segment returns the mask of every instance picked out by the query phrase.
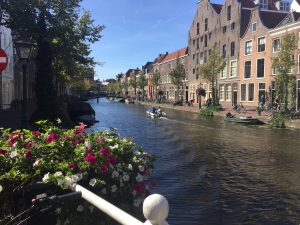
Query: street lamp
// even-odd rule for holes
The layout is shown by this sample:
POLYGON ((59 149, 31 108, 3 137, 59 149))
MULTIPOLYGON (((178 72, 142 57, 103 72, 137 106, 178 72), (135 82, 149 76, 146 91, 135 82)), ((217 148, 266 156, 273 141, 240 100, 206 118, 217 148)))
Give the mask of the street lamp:
POLYGON ((23 94, 22 109, 21 128, 23 129, 27 127, 27 117, 26 113, 27 103, 27 81, 26 77, 27 69, 27 64, 28 64, 32 48, 32 44, 30 41, 26 41, 20 40, 15 42, 14 42, 16 49, 18 57, 22 64, 23 78, 23 94))

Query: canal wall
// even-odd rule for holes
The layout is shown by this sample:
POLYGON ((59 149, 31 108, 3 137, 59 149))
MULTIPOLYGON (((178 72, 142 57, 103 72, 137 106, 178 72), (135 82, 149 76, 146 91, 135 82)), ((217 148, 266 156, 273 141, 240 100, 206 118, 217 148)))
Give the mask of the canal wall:
MULTIPOLYGON (((175 106, 172 104, 167 104, 163 103, 157 104, 159 103, 145 102, 139 102, 138 100, 137 104, 139 104, 146 105, 150 107, 154 106, 158 107, 159 106, 163 109, 170 109, 174 110, 185 111, 193 113, 199 113, 199 111, 198 104, 195 104, 192 106, 185 105, 181 106, 175 106)), ((271 114, 270 112, 261 112, 261 115, 258 115, 256 111, 252 110, 251 112, 250 110, 246 112, 248 113, 240 113, 237 115, 242 116, 251 116, 257 118, 266 124, 270 124, 270 120, 269 118, 271 114)), ((298 120, 292 120, 286 121, 286 127, 291 128, 300 129, 300 119, 296 119, 298 120)), ((223 110, 225 111, 216 112, 215 111, 214 116, 225 117, 227 112, 231 110, 228 109, 223 110)), ((230 113, 234 114, 232 111, 230 113)))

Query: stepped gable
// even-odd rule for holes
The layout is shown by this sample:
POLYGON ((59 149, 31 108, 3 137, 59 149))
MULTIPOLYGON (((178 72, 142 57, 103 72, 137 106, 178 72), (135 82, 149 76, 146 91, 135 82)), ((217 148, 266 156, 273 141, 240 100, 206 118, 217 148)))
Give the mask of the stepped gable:
POLYGON ((166 56, 161 62, 161 63, 169 61, 177 58, 178 57, 184 56, 184 55, 188 54, 188 48, 186 47, 184 48, 183 48, 177 51, 171 53, 166 56))
POLYGON ((241 7, 244 8, 252 8, 256 7, 256 5, 253 0, 239 0, 237 1, 241 3, 241 7))
POLYGON ((217 14, 221 14, 220 13, 222 9, 223 5, 221 4, 210 3, 213 8, 217 13, 217 14))
POLYGON ((288 14, 289 13, 280 12, 262 11, 260 11, 260 18, 263 25, 269 29, 275 28, 288 14))
POLYGON ((251 19, 251 10, 243 9, 241 11, 241 22, 240 33, 240 37, 243 37, 249 25, 250 17, 251 19))

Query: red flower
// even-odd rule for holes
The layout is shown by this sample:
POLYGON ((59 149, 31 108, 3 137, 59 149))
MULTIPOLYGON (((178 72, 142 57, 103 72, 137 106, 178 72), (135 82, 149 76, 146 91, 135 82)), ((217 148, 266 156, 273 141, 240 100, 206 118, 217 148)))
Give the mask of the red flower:
POLYGON ((109 169, 108 164, 103 164, 100 168, 100 173, 104 173, 108 172, 109 169))
POLYGON ((90 154, 90 155, 84 157, 84 160, 89 162, 91 165, 95 165, 97 162, 96 158, 95 158, 94 154, 90 154))
POLYGON ((86 153, 91 153, 92 152, 92 148, 87 148, 86 151, 86 153))
POLYGON ((114 166, 117 164, 117 161, 115 157, 113 156, 109 156, 108 160, 106 161, 109 163, 114 166))
POLYGON ((6 150, 0 149, 0 154, 4 155, 8 152, 6 150))
POLYGON ((15 141, 16 140, 10 140, 8 144, 10 147, 14 145, 15 141))
POLYGON ((141 183, 137 183, 136 185, 135 183, 134 190, 137 194, 138 193, 142 192, 144 189, 144 185, 141 183))
POLYGON ((31 148, 34 143, 33 142, 29 142, 28 144, 27 142, 26 148, 29 149, 31 148))
POLYGON ((32 131, 32 134, 35 135, 39 135, 42 134, 38 131, 32 131))
POLYGON ((54 133, 51 133, 45 141, 45 142, 50 143, 54 141, 54 140, 58 138, 58 134, 54 133))
POLYGON ((32 156, 30 151, 27 151, 25 154, 25 157, 28 161, 31 157, 32 156))
POLYGON ((111 155, 111 154, 107 148, 103 147, 100 149, 100 153, 105 156, 108 157, 112 156, 111 155))
POLYGON ((77 166, 78 165, 74 163, 70 163, 69 165, 68 163, 69 168, 75 169, 77 166))

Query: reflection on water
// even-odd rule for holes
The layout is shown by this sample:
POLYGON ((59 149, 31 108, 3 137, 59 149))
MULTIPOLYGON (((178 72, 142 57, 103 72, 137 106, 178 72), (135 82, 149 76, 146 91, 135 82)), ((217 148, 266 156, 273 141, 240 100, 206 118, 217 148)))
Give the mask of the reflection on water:
POLYGON ((170 214, 168 220, 171 225, 194 224, 214 224, 228 224, 283 225, 300 224, 300 130, 281 130, 228 124, 220 118, 207 119, 201 117, 197 114, 178 111, 166 110, 168 117, 164 119, 151 119, 146 116, 146 107, 141 105, 126 104, 111 102, 102 98, 99 104, 94 101, 90 101, 96 112, 96 117, 100 122, 91 129, 107 129, 111 127, 117 128, 121 136, 129 136, 134 137, 135 141, 149 152, 154 153, 160 158, 156 165, 154 177, 160 184, 151 191, 159 193, 168 198, 170 206, 170 214))

